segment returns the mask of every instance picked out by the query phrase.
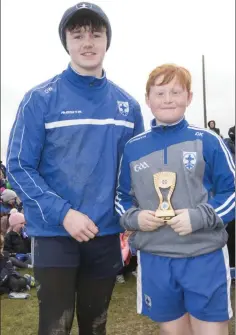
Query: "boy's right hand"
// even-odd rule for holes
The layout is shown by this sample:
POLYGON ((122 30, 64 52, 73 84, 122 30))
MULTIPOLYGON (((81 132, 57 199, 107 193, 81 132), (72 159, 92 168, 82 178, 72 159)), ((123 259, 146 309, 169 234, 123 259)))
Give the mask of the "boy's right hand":
POLYGON ((98 232, 98 228, 97 227, 91 219, 86 215, 78 211, 71 209, 67 212, 67 213, 64 219, 63 224, 64 227, 67 232, 75 239, 80 242, 86 242, 95 237, 98 232))
POLYGON ((165 225, 165 223, 163 219, 156 217, 155 218, 155 213, 154 211, 146 210, 142 210, 138 215, 138 224, 140 228, 141 231, 152 231, 156 230, 160 227, 164 225, 165 225))

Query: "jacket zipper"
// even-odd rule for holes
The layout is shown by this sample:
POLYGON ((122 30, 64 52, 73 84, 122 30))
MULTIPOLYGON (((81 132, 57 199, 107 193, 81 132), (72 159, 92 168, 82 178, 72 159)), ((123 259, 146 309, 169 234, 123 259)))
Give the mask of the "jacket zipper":
MULTIPOLYGON (((164 143, 164 165, 167 165, 168 161, 167 156, 167 148, 165 140, 164 143)), ((166 135, 166 126, 163 126, 164 135, 164 139, 166 135)))

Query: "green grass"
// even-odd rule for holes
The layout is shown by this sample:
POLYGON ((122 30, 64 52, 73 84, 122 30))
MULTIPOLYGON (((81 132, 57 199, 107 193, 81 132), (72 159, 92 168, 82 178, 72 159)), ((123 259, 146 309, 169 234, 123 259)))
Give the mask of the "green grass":
MULTIPOLYGON (((151 334, 159 335, 158 326, 147 318, 140 316, 136 314, 136 286, 134 277, 129 277, 125 284, 120 284, 116 285, 109 312, 108 327, 107 335, 153 335, 151 334)), ((30 292, 31 296, 28 300, 18 300, 10 299, 6 296, 2 296, 1 309, 1 315, 2 319, 1 326, 1 335, 37 335, 38 311, 38 307, 37 303, 36 290, 33 288, 30 292)), ((235 334, 235 323, 233 318, 230 323, 230 335, 235 334)), ((76 326, 76 322, 74 322, 72 335, 77 335, 76 326)), ((233 307, 235 304, 234 289, 232 289, 232 299, 233 307)))

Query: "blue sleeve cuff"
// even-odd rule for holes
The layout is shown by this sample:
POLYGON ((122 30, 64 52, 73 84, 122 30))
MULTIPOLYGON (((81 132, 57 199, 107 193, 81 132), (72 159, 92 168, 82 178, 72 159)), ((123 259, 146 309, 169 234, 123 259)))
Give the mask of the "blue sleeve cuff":
POLYGON ((69 203, 65 203, 65 204, 61 212, 60 216, 59 225, 63 225, 63 222, 66 215, 71 208, 71 205, 69 203))

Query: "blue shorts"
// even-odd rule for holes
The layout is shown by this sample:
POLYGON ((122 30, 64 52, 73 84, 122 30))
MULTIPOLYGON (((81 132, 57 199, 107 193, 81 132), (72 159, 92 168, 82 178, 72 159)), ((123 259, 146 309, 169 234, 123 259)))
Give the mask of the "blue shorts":
POLYGON ((166 322, 175 320, 187 313, 200 320, 211 322, 222 322, 230 319, 233 315, 230 298, 230 290, 231 280, 227 245, 224 248, 211 253, 195 257, 183 258, 169 258, 138 251, 138 267, 137 290, 137 305, 138 313, 147 316, 157 322, 166 322))

